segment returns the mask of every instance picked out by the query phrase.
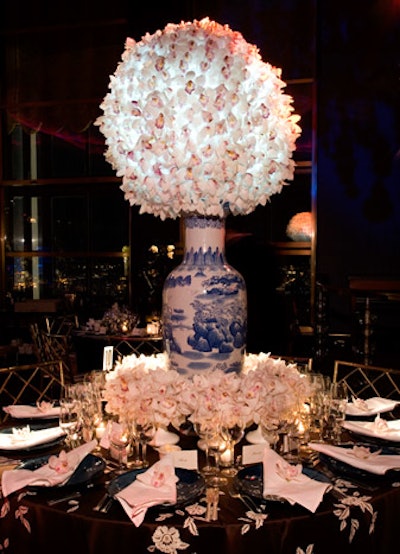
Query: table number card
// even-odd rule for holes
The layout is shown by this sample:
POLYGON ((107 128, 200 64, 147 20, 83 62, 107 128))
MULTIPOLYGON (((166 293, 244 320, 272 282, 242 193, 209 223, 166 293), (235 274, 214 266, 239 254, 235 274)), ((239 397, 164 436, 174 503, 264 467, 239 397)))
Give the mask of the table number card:
POLYGON ((180 468, 191 470, 198 470, 198 454, 197 450, 181 450, 177 451, 172 451, 171 453, 173 457, 175 467, 180 468))
POLYGON ((106 371, 111 370, 113 366, 113 346, 105 346, 103 352, 103 370, 106 371))
POLYGON ((246 465, 258 463, 263 461, 263 456, 264 450, 266 446, 265 444, 258 444, 254 445, 247 445, 243 446, 242 453, 242 465, 246 465))

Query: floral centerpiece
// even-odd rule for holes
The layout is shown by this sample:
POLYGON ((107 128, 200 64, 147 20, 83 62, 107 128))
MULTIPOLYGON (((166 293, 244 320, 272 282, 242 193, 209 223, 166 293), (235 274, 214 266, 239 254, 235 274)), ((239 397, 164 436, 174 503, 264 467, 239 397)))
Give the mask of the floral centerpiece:
POLYGON ((263 61, 256 46, 248 43, 240 33, 205 17, 200 21, 172 23, 152 34, 147 33, 139 42, 128 38, 121 60, 109 84, 109 91, 100 106, 104 113, 95 121, 106 140, 106 158, 122 179, 121 188, 130 204, 140 206, 140 213, 150 213, 163 219, 184 216, 185 250, 182 265, 170 273, 164 284, 162 314, 164 344, 172 367, 185 374, 223 366, 227 372, 241 370, 246 346, 247 320, 247 300, 244 279, 223 261, 225 229, 224 225, 226 214, 247 215, 265 203, 293 178, 295 165, 292 156, 300 131, 298 115, 294 114, 293 98, 284 92, 285 84, 281 77, 281 70, 263 61), (213 326, 211 341, 208 331, 213 326))
POLYGON ((168 362, 165 353, 149 356, 132 354, 115 363, 114 369, 106 375, 106 380, 102 398, 106 401, 106 412, 117 416, 122 419, 127 419, 133 421, 137 419, 141 420, 152 419, 160 426, 167 426, 171 424, 178 428, 188 415, 185 411, 184 406, 179 401, 182 392, 188 385, 184 378, 174 371, 168 369, 168 362))
POLYGON ((227 373, 217 370, 203 372, 188 378, 168 368, 168 361, 165 353, 149 356, 130 355, 117 362, 113 370, 107 373, 103 397, 106 402, 106 411, 124 418, 153 417, 159 425, 166 426, 170 424, 177 428, 188 418, 193 422, 222 419, 232 424, 243 422, 247 426, 264 420, 276 425, 288 410, 295 410, 300 402, 305 402, 311 391, 310 379, 298 371, 296 364, 290 364, 280 359, 274 359, 268 354, 246 354, 243 373, 227 373))
POLYGON ((273 358, 268 354, 261 353, 259 354, 248 354, 245 359, 242 381, 242 386, 246 403, 252 406, 253 420, 257 424, 261 421, 268 422, 272 425, 278 425, 288 412, 294 411, 308 399, 311 393, 311 382, 307 375, 298 371, 296 363, 288 363, 284 360, 273 358))
POLYGON ((101 105, 104 114, 97 119, 96 123, 106 138, 106 158, 123 179, 122 189, 131 205, 139 205, 141 213, 151 213, 163 219, 190 213, 224 217, 228 208, 232 214, 249 214, 260 204, 265 205, 271 195, 281 191, 283 185, 293 177, 294 167, 292 156, 300 129, 296 122, 301 118, 293 113, 292 98, 283 92, 285 84, 281 79, 281 70, 263 62, 257 47, 246 42, 239 32, 205 18, 199 21, 168 25, 161 31, 145 35, 140 42, 128 38, 122 59, 110 81, 110 90, 101 105))
POLYGON ((138 322, 138 315, 134 313, 128 308, 125 305, 120 307, 118 303, 114 303, 111 308, 105 311, 102 318, 98 320, 91 318, 86 322, 86 328, 88 332, 99 332, 103 331, 104 334, 116 335, 121 334, 131 334, 138 322))

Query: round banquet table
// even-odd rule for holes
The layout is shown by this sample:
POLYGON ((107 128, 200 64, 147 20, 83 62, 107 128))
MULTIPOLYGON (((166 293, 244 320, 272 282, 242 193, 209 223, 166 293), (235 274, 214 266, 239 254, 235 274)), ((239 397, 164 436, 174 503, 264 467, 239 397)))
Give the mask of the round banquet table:
MULTIPOLYGON (((348 495, 340 499, 328 492, 314 514, 299 506, 277 501, 269 501, 262 517, 248 512, 240 501, 229 496, 227 488, 222 487, 217 521, 207 522, 198 507, 205 507, 204 498, 196 499, 194 505, 168 509, 151 508, 147 512, 143 523, 138 528, 131 522, 118 501, 114 501, 108 513, 94 512, 93 508, 104 494, 104 485, 110 475, 104 474, 82 491, 82 496, 72 505, 65 502, 50 507, 46 501, 55 496, 54 489, 43 488, 35 492, 21 490, 0 501, 0 546, 9 554, 108 554, 112 553, 125 554, 155 552, 198 554, 304 554, 355 553, 392 554, 398 550, 398 519, 400 511, 400 483, 386 480, 373 491, 355 487, 348 490, 348 495)), ((194 437, 181 436, 180 445, 184 448, 196 448, 194 437)), ((158 459, 158 454, 151 449, 149 454, 151 463, 158 459)), ((203 453, 199 450, 199 465, 203 462, 203 453)), ((60 496, 60 489, 55 493, 60 496)))

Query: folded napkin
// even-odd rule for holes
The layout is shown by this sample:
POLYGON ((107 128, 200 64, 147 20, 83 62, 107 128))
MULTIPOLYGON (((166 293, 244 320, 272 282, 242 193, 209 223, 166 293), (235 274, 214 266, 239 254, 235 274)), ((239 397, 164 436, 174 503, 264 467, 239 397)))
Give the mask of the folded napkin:
POLYGON ((310 511, 315 512, 323 497, 326 490, 331 486, 330 483, 316 481, 303 474, 301 464, 295 465, 291 465, 268 446, 265 446, 263 454, 263 493, 264 497, 271 495, 281 497, 293 504, 298 503, 310 511))
POLYGON ((146 512, 149 507, 165 503, 176 503, 177 495, 176 484, 178 480, 176 475, 172 456, 167 455, 153 465, 145 472, 137 475, 136 479, 130 485, 118 492, 115 496, 119 501, 130 519, 138 527, 143 522, 146 512))
POLYGON ((393 410, 399 402, 392 400, 380 397, 373 397, 365 400, 358 398, 353 398, 352 401, 347 404, 346 411, 346 415, 356 416, 360 416, 375 415, 384 412, 393 410))
POLYGON ((381 450, 373 452, 368 449, 370 448, 356 446, 353 448, 347 448, 321 443, 309 443, 309 447, 314 450, 325 454, 354 467, 360 469, 379 475, 384 475, 389 469, 400 469, 400 455, 385 455, 380 453, 381 450))
POLYGON ((60 407, 55 407, 51 404, 46 404, 42 403, 36 406, 24 405, 12 405, 3 407, 4 412, 8 413, 12 417, 18 419, 27 418, 31 419, 32 418, 49 418, 58 417, 60 412, 60 407))
POLYGON ((3 473, 3 472, 16 468, 21 462, 21 460, 17 460, 10 458, 0 456, 0 480, 3 473))
POLYGON ((31 430, 29 426, 19 428, 18 427, 12 428, 12 432, 0 433, 0 450, 20 450, 47 443, 59 438, 66 434, 59 426, 35 430, 31 430))
POLYGON ((346 429, 356 433, 396 442, 400 442, 400 419, 387 421, 379 417, 379 414, 374 421, 346 421, 341 425, 346 429))
POLYGON ((29 485, 36 486, 50 487, 64 484, 71 476, 80 463, 97 445, 97 441, 93 440, 78 447, 68 452, 62 451, 59 456, 51 456, 46 464, 34 470, 20 469, 7 470, 3 472, 1 482, 3 496, 5 497, 16 491, 29 485))

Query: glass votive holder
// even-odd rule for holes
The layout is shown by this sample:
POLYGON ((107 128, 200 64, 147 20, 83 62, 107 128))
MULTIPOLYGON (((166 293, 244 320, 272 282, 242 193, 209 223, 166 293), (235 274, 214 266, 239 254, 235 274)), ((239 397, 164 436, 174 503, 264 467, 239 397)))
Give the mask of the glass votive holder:
POLYGON ((234 448, 229 446, 227 449, 220 454, 220 466, 224 468, 230 467, 234 465, 234 448))

